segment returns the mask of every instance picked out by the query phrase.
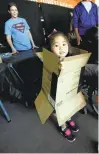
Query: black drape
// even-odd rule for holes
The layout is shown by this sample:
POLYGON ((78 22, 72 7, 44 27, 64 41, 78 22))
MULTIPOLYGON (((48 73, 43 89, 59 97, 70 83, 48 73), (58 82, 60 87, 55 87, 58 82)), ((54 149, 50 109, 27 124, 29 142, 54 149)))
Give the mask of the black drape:
POLYGON ((8 14, 7 7, 8 3, 7 5, 7 0, 3 0, 1 3, 0 8, 0 43, 6 44, 4 43, 6 43, 4 33, 4 24, 7 19, 8 19, 8 14))
POLYGON ((58 30, 59 31, 64 32, 66 35, 69 31, 69 19, 70 9, 68 8, 63 7, 54 5, 44 4, 42 2, 41 7, 45 22, 45 27, 46 33, 47 35, 52 32, 52 31, 54 28, 58 30))

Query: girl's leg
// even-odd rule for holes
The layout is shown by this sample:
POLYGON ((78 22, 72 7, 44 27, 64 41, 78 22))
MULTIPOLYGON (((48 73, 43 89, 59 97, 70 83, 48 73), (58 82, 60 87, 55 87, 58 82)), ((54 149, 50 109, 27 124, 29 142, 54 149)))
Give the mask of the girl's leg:
POLYGON ((70 129, 74 132, 78 132, 79 130, 79 129, 76 123, 75 124, 75 120, 74 122, 71 118, 67 121, 66 122, 66 123, 70 129))
POLYGON ((65 123, 61 126, 61 130, 64 131, 66 128, 66 123, 65 123))
POLYGON ((71 142, 75 141, 76 137, 72 134, 72 132, 69 127, 68 127, 66 123, 63 124, 63 126, 62 124, 60 128, 59 126, 59 130, 62 135, 70 142, 71 142))
POLYGON ((59 127, 58 124, 57 119, 55 111, 52 115, 52 117, 54 122, 54 124, 55 122, 58 127, 59 132, 70 142, 71 142, 75 141, 76 137, 73 135, 71 130, 66 123, 65 123, 59 127))

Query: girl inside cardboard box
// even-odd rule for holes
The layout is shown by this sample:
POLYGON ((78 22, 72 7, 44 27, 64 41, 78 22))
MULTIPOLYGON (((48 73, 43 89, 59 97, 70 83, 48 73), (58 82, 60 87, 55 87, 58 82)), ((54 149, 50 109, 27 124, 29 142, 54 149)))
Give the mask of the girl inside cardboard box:
MULTIPOLYGON (((63 61, 65 57, 71 56, 72 55, 71 52, 70 48, 71 48, 70 44, 66 36, 61 32, 59 32, 54 29, 52 33, 48 36, 49 42, 49 50, 55 54, 60 58, 60 69, 64 69, 63 61)), ((70 118, 69 120, 68 118, 68 122, 67 120, 60 128, 58 125, 58 129, 61 134, 70 142, 76 141, 75 140, 76 138, 74 134, 72 133, 74 132, 78 132, 79 130, 79 129, 76 123, 70 118)), ((95 65, 91 66, 91 67, 90 69, 90 65, 86 65, 84 75, 90 76, 90 73, 93 77, 93 75, 97 76, 98 72, 98 70, 96 66, 95 65)), ((56 117, 56 113, 54 111, 53 116, 56 117)))

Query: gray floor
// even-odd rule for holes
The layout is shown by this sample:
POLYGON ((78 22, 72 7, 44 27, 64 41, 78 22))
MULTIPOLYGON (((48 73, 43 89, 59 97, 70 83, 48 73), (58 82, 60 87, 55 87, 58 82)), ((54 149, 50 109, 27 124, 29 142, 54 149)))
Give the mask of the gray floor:
POLYGON ((74 116, 80 128, 80 132, 76 133, 77 138, 75 142, 74 143, 70 143, 64 138, 59 133, 56 129, 54 124, 50 118, 43 126, 41 123, 35 109, 29 109, 23 106, 24 105, 16 104, 6 103, 4 104, 12 120, 9 124, 0 113, 0 152, 12 153, 28 153, 32 152, 39 153, 43 152, 44 153, 92 153, 96 152, 96 150, 94 146, 94 141, 97 141, 98 135, 98 120, 93 117, 90 115, 83 115, 79 113, 74 116))

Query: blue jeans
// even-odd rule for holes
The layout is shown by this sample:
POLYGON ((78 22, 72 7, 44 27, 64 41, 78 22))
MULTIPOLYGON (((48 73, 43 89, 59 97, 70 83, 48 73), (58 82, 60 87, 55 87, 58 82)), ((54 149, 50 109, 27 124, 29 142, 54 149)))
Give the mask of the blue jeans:
POLYGON ((26 53, 24 52, 31 54, 29 53, 33 53, 33 49, 29 49, 27 50, 18 50, 19 53, 26 53))

